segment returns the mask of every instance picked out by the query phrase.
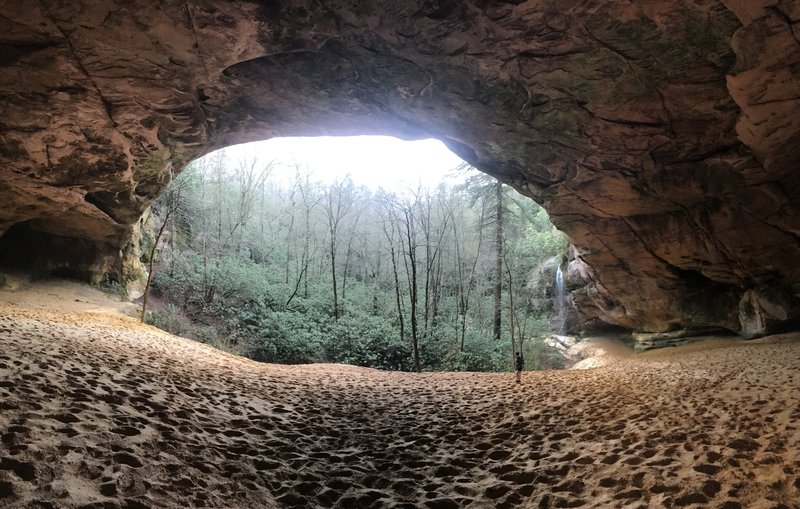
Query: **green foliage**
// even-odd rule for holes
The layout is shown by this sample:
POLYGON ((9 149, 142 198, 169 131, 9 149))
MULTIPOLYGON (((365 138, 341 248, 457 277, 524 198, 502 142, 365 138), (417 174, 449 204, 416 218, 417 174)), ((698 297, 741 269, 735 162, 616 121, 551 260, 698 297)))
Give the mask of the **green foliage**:
POLYGON ((544 338, 541 336, 536 338, 524 347, 523 352, 525 359, 526 369, 533 370, 556 369, 563 369, 565 364, 565 359, 558 350, 545 343, 544 338))
POLYGON ((115 280, 110 278, 109 274, 105 274, 103 280, 95 286, 105 293, 113 296, 122 301, 128 300, 128 293, 126 287, 115 280))
POLYGON ((176 335, 182 335, 188 330, 180 315, 180 311, 174 304, 169 304, 162 308, 148 312, 145 318, 146 323, 176 335))
POLYGON ((304 315, 294 312, 267 312, 257 318, 252 316, 244 331, 247 346, 245 351, 250 358, 264 362, 276 362, 294 364, 318 362, 322 360, 322 348, 320 335, 313 322, 307 321, 304 315))
POLYGON ((188 334, 189 337, 203 343, 208 344, 227 351, 230 351, 225 341, 220 336, 215 327, 207 325, 206 326, 198 325, 191 330, 191 334, 188 334))
POLYGON ((463 351, 453 350, 447 358, 443 368, 452 371, 501 371, 506 369, 502 364, 502 356, 509 347, 507 342, 496 342, 489 335, 476 330, 471 330, 466 334, 463 351))
MULTIPOLYGON (((497 195, 473 189, 453 190, 443 186, 434 191, 421 190, 409 197, 358 189, 351 184, 322 186, 300 175, 288 189, 264 177, 256 163, 233 168, 218 154, 180 175, 185 185, 183 202, 170 227, 172 252, 160 256, 151 289, 167 305, 148 314, 148 323, 263 362, 290 363, 338 362, 389 370, 414 370, 411 334, 412 259, 416 266, 418 339, 422 370, 510 371, 512 351, 508 322, 500 340, 492 339, 492 320, 494 264, 491 200, 497 195), (337 276, 337 309, 334 313, 333 276, 337 276), (341 196, 330 194, 341 188, 348 191, 341 196), (339 208, 332 216, 329 209, 334 202, 339 208)), ((515 277, 503 281, 504 317, 511 316, 509 293, 513 291, 516 333, 523 336, 528 367, 557 367, 558 361, 540 338, 547 334, 547 317, 531 306, 530 276, 547 260, 565 255, 566 241, 536 204, 505 188, 505 262, 515 277)), ((496 184, 482 177, 474 181, 488 190, 497 190, 496 184)))
POLYGON ((332 362, 338 362, 389 370, 409 370, 412 366, 410 345, 399 341, 398 333, 392 325, 382 317, 366 315, 350 315, 331 323, 331 327, 327 330, 324 339, 325 358, 332 362))

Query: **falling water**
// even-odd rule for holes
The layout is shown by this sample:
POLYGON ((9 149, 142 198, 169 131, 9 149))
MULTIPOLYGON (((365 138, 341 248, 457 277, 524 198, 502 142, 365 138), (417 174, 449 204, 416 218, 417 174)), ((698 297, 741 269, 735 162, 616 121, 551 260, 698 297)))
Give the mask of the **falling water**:
POLYGON ((566 317, 567 313, 566 298, 566 293, 563 273, 560 265, 559 265, 556 272, 554 303, 554 310, 556 313, 558 327, 556 331, 559 335, 564 335, 566 331, 566 317))

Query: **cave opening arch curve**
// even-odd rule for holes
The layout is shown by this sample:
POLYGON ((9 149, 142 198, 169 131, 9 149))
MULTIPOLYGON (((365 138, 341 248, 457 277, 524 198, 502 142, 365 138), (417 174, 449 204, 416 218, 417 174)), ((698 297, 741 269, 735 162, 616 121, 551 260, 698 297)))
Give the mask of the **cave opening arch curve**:
POLYGON ((6 9, 8 57, 1 62, 3 97, 0 198, 11 205, 0 210, 1 244, 48 259, 77 238, 92 273, 126 272, 126 250, 135 224, 175 171, 202 154, 219 147, 278 136, 369 134, 438 138, 465 161, 511 185, 544 206, 557 226, 573 240, 575 264, 567 276, 588 325, 597 321, 646 332, 723 328, 755 336, 797 319, 800 261, 788 254, 797 243, 799 126, 785 119, 797 117, 800 101, 790 93, 800 52, 785 21, 795 18, 777 8, 723 1, 630 4, 615 2, 407 2, 389 7, 366 3, 270 2, 193 0, 153 6, 146 2, 63 3, 30 9, 22 4, 6 9))

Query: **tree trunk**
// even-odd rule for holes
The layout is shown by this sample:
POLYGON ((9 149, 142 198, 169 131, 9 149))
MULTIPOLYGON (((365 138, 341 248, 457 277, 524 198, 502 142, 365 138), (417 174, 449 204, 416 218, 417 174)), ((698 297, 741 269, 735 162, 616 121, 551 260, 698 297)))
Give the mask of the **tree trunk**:
POLYGON ((409 251, 409 255, 411 268, 411 294, 410 299, 411 307, 410 311, 411 315, 412 343, 415 366, 416 372, 421 372, 421 368, 419 352, 418 334, 417 305, 418 296, 417 273, 415 254, 413 253, 414 249, 412 247, 409 251))
POLYGON ((339 318, 338 295, 337 285, 336 270, 336 253, 335 244, 333 239, 330 244, 331 267, 332 279, 333 299, 333 303, 334 317, 337 322, 339 318))
POLYGON ((432 297, 431 318, 431 327, 435 327, 437 325, 439 312, 439 304, 441 297, 442 271, 442 257, 441 254, 437 257, 436 264, 436 268, 434 272, 432 297))
POLYGON ((148 274, 144 290, 142 307, 140 319, 141 323, 144 323, 148 298, 149 289, 151 284, 154 267, 154 262, 156 250, 158 244, 167 224, 170 215, 166 213, 164 222, 159 229, 155 238, 150 253, 148 268, 148 274))
POLYGON ((455 272, 458 278, 458 288, 456 328, 460 331, 457 334, 460 344, 459 351, 463 353, 464 349, 466 325, 465 307, 465 294, 464 285, 463 264, 459 239, 458 234, 458 221, 454 221, 453 234, 455 253, 455 272))
POLYGON ((158 231, 153 243, 150 253, 147 281, 144 290, 142 308, 140 318, 140 322, 144 324, 149 290, 151 284, 154 268, 154 263, 157 246, 166 228, 173 213, 177 211, 180 203, 180 186, 177 191, 171 191, 167 198, 167 205, 164 220, 158 231))
POLYGON ((509 302, 509 315, 511 339, 512 353, 516 351, 522 352, 521 351, 522 342, 520 337, 519 349, 517 349, 515 327, 516 313, 514 305, 513 293, 513 284, 511 270, 507 263, 506 268, 508 279, 508 284, 509 288, 508 292, 509 302))
MULTIPOLYGON (((303 257, 307 268, 310 261, 309 245, 310 229, 310 208, 306 203, 305 220, 305 234, 303 252, 303 257)), ((306 270, 303 274, 304 293, 303 294, 304 298, 308 299, 308 271, 306 270)))
POLYGON ((396 256, 394 236, 396 230, 393 221, 391 224, 392 231, 391 236, 384 221, 383 227, 383 231, 389 246, 393 275, 397 310, 399 322, 399 331, 401 344, 405 341, 405 325, 401 293, 401 289, 398 272, 396 256))
POLYGON ((346 289, 347 279, 350 267, 350 263, 352 251, 352 243, 358 223, 358 213, 357 213, 352 226, 348 240, 347 245, 345 258, 345 262, 342 275, 341 293, 342 299, 346 304, 346 289))
MULTIPOLYGON (((294 222, 294 213, 293 210, 290 214, 290 221, 288 227, 286 241, 285 263, 284 270, 284 283, 288 285, 289 279, 290 265, 292 250, 292 245, 294 222)), ((294 200, 292 200, 292 206, 294 206, 294 200)))
POLYGON ((304 257, 303 264, 296 280, 293 292, 288 299, 284 307, 287 308, 295 297, 299 291, 300 285, 307 271, 309 265, 309 261, 305 259, 305 255, 304 257))
POLYGON ((493 339, 499 340, 501 335, 502 296, 503 262, 503 196, 502 183, 498 181, 496 185, 496 212, 495 235, 495 272, 494 291, 493 339))
POLYGON ((423 309, 424 307, 423 336, 427 337, 428 330, 430 319, 431 302, 430 298, 431 286, 432 255, 431 236, 431 230, 432 226, 431 221, 431 202, 429 194, 425 202, 425 214, 423 223, 423 230, 425 242, 425 275, 424 298, 423 309))
POLYGON ((421 365, 419 353, 418 328, 417 310, 418 300, 417 263, 415 233, 412 233, 415 227, 413 219, 413 212, 409 209, 404 210, 407 246, 407 274, 409 278, 410 302, 410 313, 412 340, 412 345, 415 368, 416 372, 421 372, 421 365))
POLYGON ((348 178, 346 181, 333 183, 328 188, 325 198, 325 207, 328 223, 328 229, 330 240, 331 271, 332 275, 333 294, 334 316, 335 320, 338 320, 340 316, 336 272, 336 254, 338 245, 340 228, 341 222, 348 213, 353 204, 355 198, 352 192, 352 182, 348 178))

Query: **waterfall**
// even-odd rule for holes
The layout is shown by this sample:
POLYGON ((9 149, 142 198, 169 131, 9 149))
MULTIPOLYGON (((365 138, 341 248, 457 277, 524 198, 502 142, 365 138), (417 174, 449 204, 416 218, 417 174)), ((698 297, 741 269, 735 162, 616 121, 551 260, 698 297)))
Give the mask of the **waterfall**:
POLYGON ((567 305, 566 304, 566 293, 563 273, 560 265, 559 265, 556 272, 554 303, 554 308, 557 318, 556 322, 557 326, 556 332, 560 335, 564 335, 566 331, 567 305))

